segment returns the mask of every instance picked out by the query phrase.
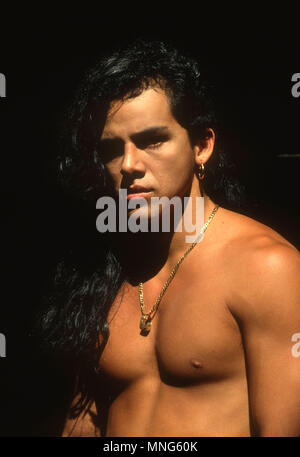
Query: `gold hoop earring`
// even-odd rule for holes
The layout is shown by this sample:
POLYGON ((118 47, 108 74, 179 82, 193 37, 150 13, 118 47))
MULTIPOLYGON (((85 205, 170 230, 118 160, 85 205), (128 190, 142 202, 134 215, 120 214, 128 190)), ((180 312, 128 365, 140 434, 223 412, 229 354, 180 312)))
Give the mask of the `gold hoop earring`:
POLYGON ((204 166, 205 165, 201 164, 198 171, 198 176, 199 180, 203 180, 205 176, 204 166))

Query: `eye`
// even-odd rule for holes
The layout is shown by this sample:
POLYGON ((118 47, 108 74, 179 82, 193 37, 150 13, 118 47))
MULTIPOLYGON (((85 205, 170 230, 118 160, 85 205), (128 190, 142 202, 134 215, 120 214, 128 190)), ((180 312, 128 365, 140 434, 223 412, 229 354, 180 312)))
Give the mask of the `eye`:
POLYGON ((158 141, 154 142, 148 145, 149 148, 154 149, 158 148, 164 143, 161 141, 158 141))
POLYGON ((160 137, 156 136, 154 137, 146 138, 142 140, 138 141, 137 146, 138 147, 142 149, 155 149, 160 147, 166 140, 167 142, 167 138, 159 136, 160 137))

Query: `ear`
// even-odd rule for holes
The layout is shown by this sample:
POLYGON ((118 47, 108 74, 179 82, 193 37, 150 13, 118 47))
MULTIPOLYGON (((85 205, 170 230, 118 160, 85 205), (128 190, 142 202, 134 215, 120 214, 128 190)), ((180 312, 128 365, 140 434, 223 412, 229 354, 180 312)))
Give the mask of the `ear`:
POLYGON ((214 149, 215 139, 215 134, 214 132, 211 128, 207 129, 207 130, 205 138, 198 139, 193 148, 195 156, 195 164, 199 166, 206 163, 212 154, 214 149))

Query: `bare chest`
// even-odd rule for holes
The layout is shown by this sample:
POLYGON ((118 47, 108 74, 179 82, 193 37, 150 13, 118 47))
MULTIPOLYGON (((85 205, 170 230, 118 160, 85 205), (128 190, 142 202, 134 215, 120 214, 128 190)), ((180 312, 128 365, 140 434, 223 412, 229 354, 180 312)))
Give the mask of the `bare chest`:
MULTIPOLYGON (((145 376, 159 377, 163 383, 176 386, 186 386, 203 382, 215 381, 238 375, 244 370, 244 360, 240 332, 226 305, 224 287, 221 280, 213 275, 202 279, 197 274, 197 281, 192 273, 188 281, 185 275, 178 276, 168 289, 161 302, 157 313, 153 321, 150 333, 146 336, 141 335, 139 327, 141 314, 137 287, 128 287, 124 293, 118 296, 109 314, 110 337, 100 360, 101 371, 109 377, 126 384, 132 383, 145 376)), ((145 307, 147 311, 152 307, 158 294, 156 289, 152 289, 149 282, 144 289, 145 307)))

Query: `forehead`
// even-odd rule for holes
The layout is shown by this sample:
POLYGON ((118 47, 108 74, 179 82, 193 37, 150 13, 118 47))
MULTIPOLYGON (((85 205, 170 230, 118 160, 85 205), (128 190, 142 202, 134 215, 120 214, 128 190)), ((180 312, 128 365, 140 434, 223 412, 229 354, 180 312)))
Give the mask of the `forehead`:
POLYGON ((101 138, 108 138, 123 134, 133 134, 153 126, 160 125, 165 125, 169 127, 175 126, 177 122, 173 116, 167 95, 163 89, 157 88, 148 88, 142 92, 139 96, 123 101, 116 101, 112 103, 109 110, 101 138))

